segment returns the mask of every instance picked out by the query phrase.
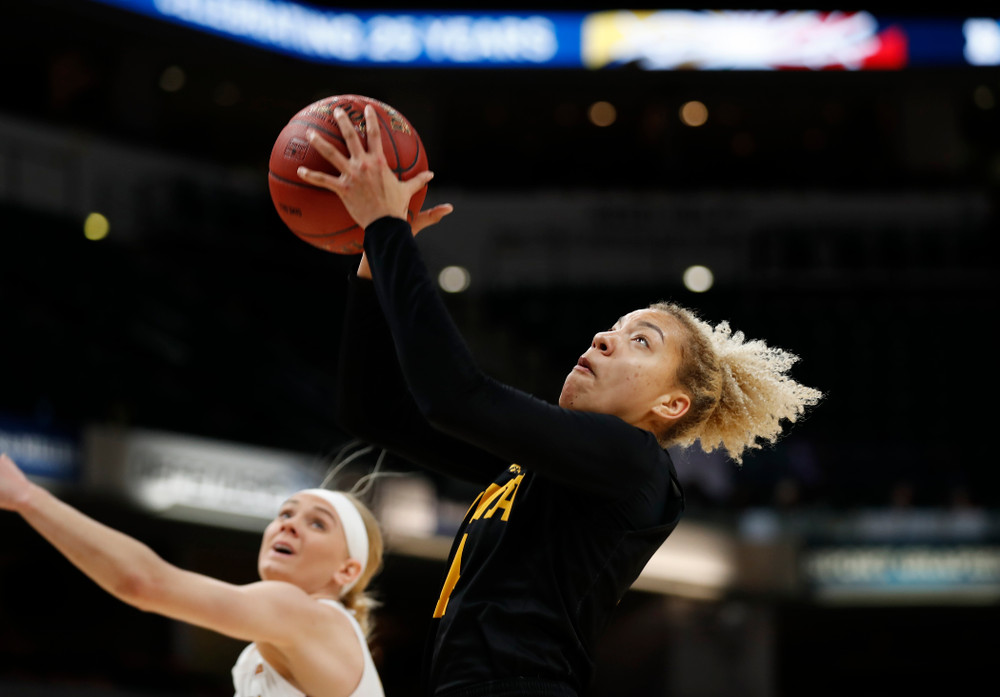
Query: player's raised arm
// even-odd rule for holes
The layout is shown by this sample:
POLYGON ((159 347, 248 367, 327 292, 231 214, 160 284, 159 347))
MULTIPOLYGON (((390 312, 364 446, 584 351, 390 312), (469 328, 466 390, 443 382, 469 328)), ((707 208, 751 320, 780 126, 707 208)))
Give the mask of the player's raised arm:
POLYGON ((367 523, 352 501, 340 493, 306 489, 289 498, 264 533, 258 565, 262 581, 240 586, 179 568, 160 557, 148 546, 85 515, 26 478, 14 462, 5 454, 0 455, 0 508, 16 512, 84 574, 113 596, 139 609, 200 626, 239 640, 254 642, 254 650, 268 655, 268 662, 278 665, 286 680, 316 696, 347 697, 367 670, 379 696, 382 692, 360 628, 340 606, 350 591, 361 592, 380 561, 381 540, 373 551, 367 523))

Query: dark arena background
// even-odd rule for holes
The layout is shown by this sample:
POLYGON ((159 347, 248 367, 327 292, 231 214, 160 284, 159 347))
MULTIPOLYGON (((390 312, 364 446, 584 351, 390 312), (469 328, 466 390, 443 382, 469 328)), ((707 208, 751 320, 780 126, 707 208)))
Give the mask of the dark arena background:
MULTIPOLYGON (((487 373, 550 400, 594 334, 634 307, 670 298, 802 357, 792 375, 826 392, 826 399, 774 446, 755 452, 740 469, 711 455, 675 452, 689 502, 685 518, 625 598, 603 641, 590 697, 768 697, 894 695, 933 689, 961 697, 995 681, 995 630, 1000 624, 1000 474, 989 438, 997 431, 997 187, 1000 175, 1000 13, 950 4, 909 11, 883 8, 632 12, 603 7, 348 5, 212 0, 17 0, 0 9, 0 445, 37 480, 96 518, 141 539, 174 564, 236 582, 255 581, 257 541, 277 496, 317 482, 338 461, 343 486, 375 468, 379 455, 336 429, 332 391, 346 274, 358 258, 320 252, 281 224, 267 190, 268 156, 278 132, 298 109, 327 95, 371 95, 399 109, 419 131, 435 174, 426 203, 452 202, 456 212, 417 239, 457 321, 487 373)), ((229 670, 242 644, 133 609, 104 594, 13 514, 0 514, 0 694, 6 697, 202 697, 232 694, 229 670)), ((386 457, 380 468, 407 475, 380 479, 371 493, 388 538, 374 651, 388 697, 417 696, 423 642, 452 533, 476 491, 386 457)))

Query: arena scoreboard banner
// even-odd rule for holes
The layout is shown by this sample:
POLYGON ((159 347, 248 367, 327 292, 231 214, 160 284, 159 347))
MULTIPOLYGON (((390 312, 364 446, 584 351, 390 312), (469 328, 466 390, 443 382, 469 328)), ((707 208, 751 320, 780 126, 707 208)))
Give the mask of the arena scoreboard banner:
POLYGON ((862 11, 774 10, 610 10, 597 12, 451 11, 414 10, 405 12, 330 8, 283 0, 91 0, 308 61, 363 67, 416 68, 538 68, 603 70, 629 66, 644 70, 900 70, 905 68, 1000 65, 1000 22, 992 17, 885 17, 862 11))

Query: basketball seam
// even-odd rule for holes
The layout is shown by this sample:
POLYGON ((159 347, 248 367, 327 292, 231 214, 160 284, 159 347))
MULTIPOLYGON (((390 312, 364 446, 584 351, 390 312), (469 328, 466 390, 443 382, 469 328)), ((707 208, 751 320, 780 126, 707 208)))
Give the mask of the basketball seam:
POLYGON ((391 131, 391 125, 384 120, 381 114, 376 111, 376 115, 381 127, 384 128, 389 137, 388 138, 393 150, 394 158, 397 163, 397 167, 390 169, 397 175, 397 179, 401 179, 403 170, 401 164, 397 145, 391 131))

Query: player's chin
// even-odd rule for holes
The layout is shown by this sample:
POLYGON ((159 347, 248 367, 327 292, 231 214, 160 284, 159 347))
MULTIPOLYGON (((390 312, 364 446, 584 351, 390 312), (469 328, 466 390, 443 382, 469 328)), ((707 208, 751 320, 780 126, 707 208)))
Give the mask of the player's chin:
POLYGON ((579 397, 579 393, 576 387, 572 372, 566 379, 559 396, 558 405, 563 408, 570 409, 576 409, 579 397))
POLYGON ((258 572, 262 580, 284 580, 290 571, 285 564, 264 555, 258 562, 258 572))

